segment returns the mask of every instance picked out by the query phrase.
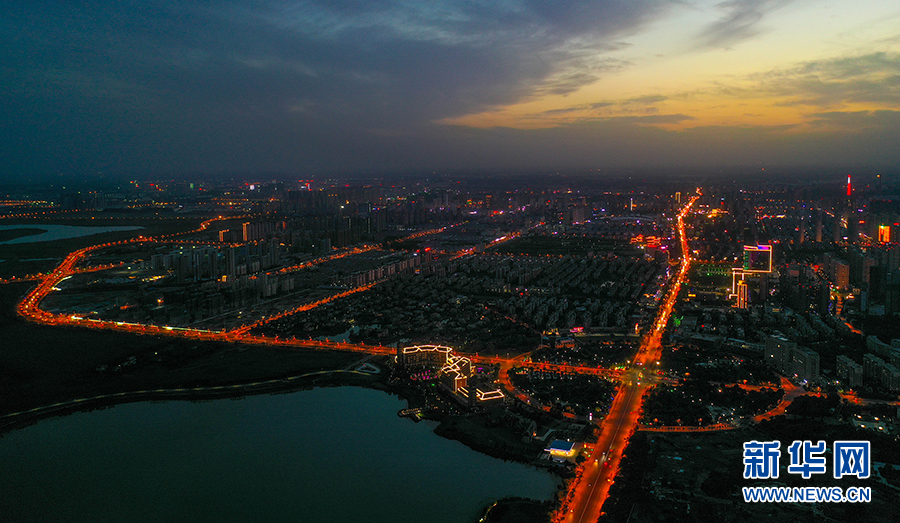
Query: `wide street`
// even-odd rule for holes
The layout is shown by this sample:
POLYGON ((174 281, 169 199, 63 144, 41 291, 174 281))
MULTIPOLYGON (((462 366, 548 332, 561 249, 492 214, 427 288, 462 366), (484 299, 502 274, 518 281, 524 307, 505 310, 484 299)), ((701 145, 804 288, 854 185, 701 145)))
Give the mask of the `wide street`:
POLYGON ((661 338, 678 296, 682 284, 687 274, 691 260, 684 228, 683 218, 699 197, 693 196, 678 215, 676 228, 680 240, 682 256, 677 273, 671 284, 666 298, 653 327, 644 338, 629 370, 623 380, 609 414, 601 424, 601 434, 594 446, 593 454, 580 479, 574 482, 572 489, 557 516, 556 521, 575 522, 595 522, 599 518, 603 504, 607 498, 609 489, 617 473, 624 450, 631 435, 637 427, 644 395, 651 386, 651 381, 656 375, 655 368, 662 351, 661 338))

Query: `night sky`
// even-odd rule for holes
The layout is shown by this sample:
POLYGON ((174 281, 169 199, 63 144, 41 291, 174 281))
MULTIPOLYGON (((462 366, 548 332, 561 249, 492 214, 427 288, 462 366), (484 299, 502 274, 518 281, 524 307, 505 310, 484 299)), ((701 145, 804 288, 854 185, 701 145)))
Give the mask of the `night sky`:
POLYGON ((693 166, 848 165, 896 168, 900 163, 900 7, 895 0, 849 1, 760 0, 696 1, 607 0, 577 3, 554 0, 484 1, 316 1, 254 0, 28 1, 6 0, 0 11, 0 179, 62 174, 373 173, 396 171, 588 169, 615 166, 693 166))

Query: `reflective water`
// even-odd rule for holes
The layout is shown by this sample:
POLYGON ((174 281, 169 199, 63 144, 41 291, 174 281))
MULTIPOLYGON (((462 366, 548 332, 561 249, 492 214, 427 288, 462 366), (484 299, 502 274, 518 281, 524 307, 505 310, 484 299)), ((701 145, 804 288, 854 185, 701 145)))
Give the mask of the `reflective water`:
POLYGON ((135 230, 144 228, 136 226, 79 226, 57 225, 33 224, 27 224, 23 225, 0 225, 0 230, 31 229, 40 229, 47 232, 21 237, 6 241, 0 243, 0 245, 9 244, 19 244, 49 241, 79 237, 102 233, 135 230))
POLYGON ((48 420, 0 437, 0 468, 3 478, 0 490, 0 519, 11 521, 87 521, 334 522, 473 522, 481 508, 504 495, 550 499, 558 484, 551 475, 527 466, 499 461, 432 434, 433 426, 426 422, 416 424, 395 414, 406 403, 383 392, 360 388, 342 387, 206 402, 135 403, 48 420))

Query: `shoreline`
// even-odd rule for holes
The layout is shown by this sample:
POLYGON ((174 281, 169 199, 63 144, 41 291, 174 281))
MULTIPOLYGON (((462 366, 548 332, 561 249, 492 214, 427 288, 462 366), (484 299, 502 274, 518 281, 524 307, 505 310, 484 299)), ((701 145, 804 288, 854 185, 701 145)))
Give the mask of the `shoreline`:
MULTIPOLYGON (((408 409, 418 404, 421 398, 415 398, 415 389, 408 386, 394 386, 385 382, 385 367, 379 363, 381 373, 374 374, 342 369, 314 371, 292 376, 248 383, 189 388, 163 389, 122 392, 75 399, 0 416, 0 440, 8 434, 46 420, 83 412, 102 410, 129 403, 182 401, 201 402, 230 399, 235 400, 250 396, 269 394, 286 394, 328 387, 358 387, 381 391, 406 401, 408 409)), ((546 472, 558 480, 557 491, 549 499, 502 498, 491 501, 478 510, 483 517, 487 517, 492 510, 510 503, 524 506, 533 515, 556 503, 567 481, 564 470, 542 465, 535 460, 513 452, 503 452, 479 440, 476 435, 462 430, 455 424, 450 428, 449 420, 465 417, 440 412, 437 416, 426 418, 438 423, 431 431, 439 437, 453 441, 458 441, 469 449, 492 458, 523 464, 546 472)))
MULTIPOLYGON (((381 371, 376 374, 360 372, 353 363, 359 355, 316 350, 287 352, 263 348, 256 350, 215 342, 172 340, 155 336, 137 336, 120 333, 50 327, 25 321, 15 313, 14 306, 34 283, 23 282, 3 287, 2 299, 11 303, 0 315, 0 331, 15 341, 5 356, 12 378, 5 388, 11 395, 7 407, 21 406, 25 409, 0 415, 0 437, 48 419, 105 409, 127 403, 177 401, 201 402, 266 394, 285 394, 322 387, 356 386, 381 391, 405 400, 408 409, 424 405, 423 392, 410 383, 396 383, 391 378, 390 364, 381 359, 373 361, 381 371), (110 365, 136 355, 141 363, 123 374, 97 374, 97 365, 110 365), (31 376, 15 372, 17 366, 36 359, 46 360, 52 371, 31 376), (65 384, 78 376, 89 379, 74 391, 65 384), (52 358, 56 351, 62 359, 52 358), (41 398, 47 403, 35 405, 41 398)), ((537 462, 538 452, 519 448, 498 448, 492 436, 485 440, 484 427, 476 427, 484 415, 476 413, 441 412, 431 412, 427 419, 439 422, 431 431, 441 438, 458 441, 471 450, 492 458, 524 464, 548 472, 563 486, 566 472, 537 462)), ((555 502, 559 495, 558 489, 548 500, 533 500, 538 505, 555 502)), ((493 429, 498 439, 502 439, 501 429, 493 429)), ((487 505, 505 504, 498 498, 487 505)))
MULTIPOLYGON (((416 397, 414 387, 390 385, 384 381, 384 374, 371 374, 354 370, 334 369, 313 371, 291 376, 238 384, 128 391, 78 398, 0 416, 0 440, 6 434, 52 418, 63 417, 76 413, 107 409, 123 404, 142 402, 188 401, 195 402, 234 399, 263 394, 285 394, 318 388, 351 386, 378 390, 405 400, 409 409, 419 406, 421 399, 416 397)), ((445 439, 457 441, 474 451, 491 457, 541 468, 562 479, 566 476, 552 467, 544 467, 520 453, 500 450, 480 441, 474 434, 462 429, 455 421, 467 416, 441 413, 427 419, 438 423, 433 430, 435 434, 445 439)), ((379 364, 383 373, 385 368, 379 364)))
POLYGON ((0 415, 0 439, 5 434, 34 424, 47 419, 65 416, 79 412, 87 412, 109 408, 122 404, 149 401, 199 401, 223 399, 235 399, 252 395, 289 393, 321 387, 336 386, 357 386, 392 392, 378 387, 377 383, 353 382, 317 383, 316 378, 327 378, 337 374, 347 374, 362 377, 372 376, 371 374, 350 370, 335 369, 309 372, 303 374, 248 383, 188 388, 174 388, 120 392, 70 400, 14 413, 0 415))

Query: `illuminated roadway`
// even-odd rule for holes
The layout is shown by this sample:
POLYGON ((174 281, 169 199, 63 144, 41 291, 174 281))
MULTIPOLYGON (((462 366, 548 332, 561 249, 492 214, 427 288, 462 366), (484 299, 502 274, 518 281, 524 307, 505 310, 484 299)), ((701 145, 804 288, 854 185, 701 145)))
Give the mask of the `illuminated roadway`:
POLYGON ((782 389, 786 392, 781 402, 773 409, 766 413, 753 417, 753 422, 758 422, 766 419, 770 419, 775 416, 783 414, 790 403, 797 397, 798 397, 807 393, 803 388, 791 383, 787 378, 781 377, 782 389))
MULTIPOLYGON (((590 460, 582 466, 582 476, 573 482, 567 497, 554 519, 555 521, 578 522, 597 521, 613 479, 617 474, 621 458, 630 436, 637 427, 644 394, 658 381, 656 367, 662 350, 661 337, 674 306, 691 262, 683 219, 699 197, 693 196, 677 216, 677 233, 681 243, 682 259, 654 325, 643 340, 630 368, 625 371, 575 365, 563 365, 526 361, 528 354, 510 358, 472 356, 472 362, 500 364, 500 383, 521 400, 535 405, 531 398, 514 388, 510 382, 508 372, 514 365, 549 371, 593 374, 621 380, 621 385, 608 415, 601 424, 601 435, 593 447, 594 451, 590 460)), ((396 353, 396 348, 371 345, 260 336, 249 333, 252 328, 300 311, 310 309, 343 296, 366 290, 378 282, 357 288, 265 318, 253 324, 229 331, 217 331, 91 319, 71 315, 53 314, 39 308, 40 302, 58 283, 76 273, 105 269, 111 266, 76 269, 76 264, 92 251, 116 245, 154 242, 181 243, 173 237, 203 230, 218 218, 206 221, 194 231, 152 238, 140 238, 83 248, 69 254, 16 308, 19 314, 33 321, 58 325, 65 324, 146 334, 162 335, 298 349, 305 348, 348 351, 372 354, 392 355, 396 353)), ((368 246, 325 257, 281 270, 286 272, 372 248, 368 246)), ((762 416, 778 415, 794 397, 803 392, 785 387, 789 393, 778 407, 762 416)), ((415 236, 437 233, 445 229, 418 232, 415 236)), ((511 239, 506 236, 497 242, 511 239)))
POLYGON ((699 196, 693 196, 678 214, 676 228, 680 241, 682 256, 678 271, 652 329, 643 340, 631 366, 624 377, 608 414, 601 424, 601 435, 594 445, 591 458, 582 467, 582 475, 572 482, 569 493, 554 517, 554 521, 574 522, 596 522, 599 517, 613 480, 617 474, 623 452, 630 436, 637 427, 644 395, 653 384, 656 373, 656 367, 662 350, 661 338, 678 296, 682 284, 687 274, 691 260, 683 220, 699 196))
MULTIPOLYGON (((54 325, 75 325, 98 329, 123 331, 141 334, 176 336, 214 341, 222 341, 291 348, 310 348, 362 352, 373 354, 394 354, 396 349, 389 347, 290 338, 268 337, 249 334, 251 329, 291 314, 311 309, 335 299, 366 290, 381 282, 376 282, 356 288, 264 318, 254 323, 229 331, 217 331, 85 318, 72 314, 53 314, 40 308, 40 303, 60 282, 74 274, 112 268, 112 265, 76 269, 76 264, 92 252, 104 248, 126 244, 164 242, 170 243, 210 244, 221 245, 220 243, 197 241, 186 242, 172 238, 206 230, 216 220, 243 218, 243 216, 219 217, 203 221, 198 228, 190 231, 149 238, 141 236, 132 239, 90 246, 72 252, 51 272, 42 278, 37 286, 17 305, 17 313, 31 321, 54 325)), ((282 269, 287 272, 375 248, 367 246, 361 249, 352 249, 313 260, 299 266, 282 269)), ((403 239, 406 240, 443 231, 447 227, 418 232, 403 239)))

